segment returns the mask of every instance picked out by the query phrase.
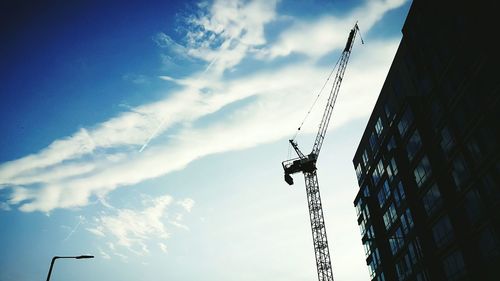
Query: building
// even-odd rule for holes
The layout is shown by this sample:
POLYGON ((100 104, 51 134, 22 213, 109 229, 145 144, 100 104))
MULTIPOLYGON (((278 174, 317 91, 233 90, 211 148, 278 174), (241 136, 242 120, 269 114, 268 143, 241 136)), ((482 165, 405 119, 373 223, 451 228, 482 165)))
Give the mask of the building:
POLYGON ((485 1, 424 1, 414 0, 402 31, 403 37, 353 160, 360 188, 354 201, 371 280, 500 280, 500 155, 499 151, 500 95, 500 55, 493 37, 497 34, 494 11, 485 1))

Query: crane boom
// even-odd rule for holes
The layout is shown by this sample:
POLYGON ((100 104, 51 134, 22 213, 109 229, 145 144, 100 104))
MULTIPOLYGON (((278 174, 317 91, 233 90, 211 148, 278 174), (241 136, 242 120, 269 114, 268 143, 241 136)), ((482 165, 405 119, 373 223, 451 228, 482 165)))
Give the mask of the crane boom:
POLYGON ((309 212, 317 270, 318 278, 319 281, 333 281, 333 275, 323 212, 317 176, 316 162, 332 115, 333 110, 346 68, 352 49, 353 44, 356 34, 359 30, 358 25, 356 24, 351 30, 345 47, 342 53, 339 65, 328 100, 311 153, 306 156, 300 150, 296 142, 292 139, 290 143, 299 157, 282 162, 285 174, 285 181, 292 186, 293 182, 292 174, 300 172, 304 173, 309 212))
POLYGON ((350 32, 348 39, 340 60, 339 66, 328 100, 324 113, 320 123, 319 129, 316 136, 312 151, 312 153, 318 156, 321 149, 322 145, 333 111, 333 110, 347 65, 349 59, 356 34, 358 30, 357 23, 354 28, 350 32))

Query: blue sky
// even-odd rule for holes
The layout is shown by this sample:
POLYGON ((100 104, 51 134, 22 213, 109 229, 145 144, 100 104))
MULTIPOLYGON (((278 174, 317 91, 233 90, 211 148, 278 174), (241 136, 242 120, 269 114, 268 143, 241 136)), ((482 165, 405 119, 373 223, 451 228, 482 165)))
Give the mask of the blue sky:
MULTIPOLYGON (((343 48, 350 29, 358 19, 365 45, 355 44, 319 163, 319 176, 335 277, 339 280, 368 280, 368 274, 352 204, 357 188, 351 160, 381 87, 401 37, 401 29, 411 3, 404 0, 328 1, 210 1, 33 1, 6 1, 0 9, 2 44, 0 51, 0 119, 0 226, 1 232, 0 281, 45 279, 51 256, 58 255, 94 254, 95 260, 62 260, 57 262, 52 280, 295 280, 310 280, 316 277, 303 180, 296 174, 296 183, 291 189, 283 180, 281 162, 289 157, 287 140, 295 131, 343 48)), ((325 101, 323 97, 308 119, 297 140, 303 151, 310 149, 325 101)))

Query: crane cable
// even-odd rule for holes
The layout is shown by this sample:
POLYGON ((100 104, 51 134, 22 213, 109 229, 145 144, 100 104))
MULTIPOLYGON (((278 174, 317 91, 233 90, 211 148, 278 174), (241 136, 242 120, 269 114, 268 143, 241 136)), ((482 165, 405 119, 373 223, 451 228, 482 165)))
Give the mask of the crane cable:
POLYGON ((313 103, 307 112, 305 116, 299 126, 296 132, 292 138, 291 139, 291 140, 295 140, 299 132, 304 124, 306 120, 310 114, 313 108, 317 102, 324 89, 331 77, 336 68, 342 57, 343 56, 340 56, 335 65, 331 71, 329 75, 318 94, 317 95, 313 103))

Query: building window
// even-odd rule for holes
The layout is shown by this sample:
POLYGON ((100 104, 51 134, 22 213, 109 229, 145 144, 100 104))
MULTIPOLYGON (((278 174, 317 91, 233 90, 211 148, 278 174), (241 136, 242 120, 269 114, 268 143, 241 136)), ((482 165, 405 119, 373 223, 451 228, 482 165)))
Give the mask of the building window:
POLYGON ((369 264, 368 268, 369 270, 370 277, 373 278, 375 276, 376 272, 376 267, 373 261, 373 259, 369 264))
POLYGON ((398 278, 399 281, 405 280, 407 276, 409 276, 411 273, 411 266, 407 257, 406 255, 405 257, 401 258, 396 264, 396 271, 398 278))
POLYGON ((406 211, 402 214, 400 218, 401 222, 402 229, 404 234, 408 234, 408 233, 412 228, 414 225, 414 224, 410 209, 406 209, 406 211))
POLYGON ((441 131, 441 140, 440 145, 443 151, 447 154, 449 154, 454 145, 454 141, 451 135, 450 130, 446 127, 444 127, 441 131))
POLYGON ((375 237, 373 225, 369 225, 371 226, 366 228, 366 232, 367 238, 372 239, 376 238, 375 237))
POLYGON ((424 208, 428 216, 430 216, 433 214, 441 207, 442 203, 441 195, 438 186, 434 183, 431 188, 426 192, 422 199, 424 208))
POLYGON ((499 177, 500 173, 500 169, 498 166, 499 164, 497 163, 496 167, 491 167, 487 172, 487 173, 482 176, 481 183, 481 193, 486 195, 483 198, 490 204, 494 203, 500 199, 500 191, 497 186, 500 186, 500 181, 499 177))
POLYGON ((400 180, 397 187, 398 191, 398 192, 401 198, 401 199, 405 199, 405 193, 403 185, 401 181, 400 180))
POLYGON ((365 219, 366 220, 368 220, 370 217, 370 213, 366 205, 365 208, 364 207, 362 212, 365 219))
POLYGON ((361 164, 358 163, 356 166, 356 173, 358 181, 358 183, 361 183, 361 181, 363 173, 362 169, 361 164))
POLYGON ((404 239, 402 231, 400 227, 398 227, 392 236, 389 237, 389 242, 392 254, 393 254, 394 257, 404 245, 404 239))
POLYGON ((430 280, 428 276, 427 271, 423 270, 425 271, 419 272, 420 273, 416 274, 416 279, 414 280, 419 281, 428 281, 430 280))
POLYGON ((383 126, 381 118, 379 117, 375 125, 375 129, 378 136, 380 137, 383 130, 383 126))
POLYGON ((429 178, 431 174, 431 170, 430 163, 427 156, 424 156, 421 160, 417 166, 414 171, 414 176, 418 187, 421 187, 424 182, 429 178))
POLYGON ((365 187, 363 189, 363 195, 365 198, 370 197, 370 192, 368 186, 369 185, 365 185, 365 187))
POLYGON ((476 137, 474 137, 469 140, 467 144, 467 148, 468 148, 473 159, 476 164, 480 164, 483 159, 485 155, 484 154, 481 148, 476 139, 476 137))
POLYGON ((389 152, 395 149, 396 148, 396 144, 394 136, 392 136, 389 141, 387 145, 387 151, 389 152))
POLYGON ((369 240, 368 240, 363 244, 364 248, 366 257, 370 256, 371 252, 371 246, 372 242, 369 240))
POLYGON ((443 266, 447 280, 457 280, 465 274, 465 267, 463 257, 460 251, 456 250, 445 258, 443 261, 443 266))
POLYGON ((359 227, 362 238, 365 234, 366 230, 366 223, 364 217, 359 224, 359 227))
POLYGON ((382 208, 386 201, 389 197, 391 193, 390 190, 389 184, 388 184, 387 180, 386 180, 380 189, 378 196, 379 207, 382 208))
POLYGON ((423 258, 423 252, 419 241, 420 241, 418 237, 416 239, 410 243, 415 250, 417 256, 419 260, 423 258))
POLYGON ((382 176, 384 174, 385 170, 384 165, 382 159, 380 159, 377 165, 377 168, 379 172, 379 175, 382 176))
POLYGON ((469 177, 469 173, 464 160, 462 156, 459 153, 454 159, 452 163, 452 174, 456 187, 459 188, 466 182, 469 177))
POLYGON ((407 252, 408 260, 409 260, 411 265, 415 265, 418 262, 419 258, 417 255, 417 253, 413 245, 414 244, 409 244, 408 247, 407 252))
POLYGON ((392 122, 395 116, 394 111, 395 111, 394 109, 395 107, 394 102, 392 99, 388 99, 384 107, 385 112, 389 125, 392 122))
POLYGON ((374 277, 376 273, 377 269, 381 262, 379 253, 378 249, 374 249, 371 256, 371 261, 369 265, 370 277, 374 277))
POLYGON ((408 141, 407 147, 406 148, 409 161, 412 161, 415 155, 420 149, 422 145, 421 140, 421 138, 419 133, 416 129, 408 141))
POLYGON ((380 159, 372 174, 372 178, 375 185, 377 185, 380 179, 384 173, 385 171, 384 165, 382 159, 380 159))
POLYGON ((389 163, 388 168, 388 174, 391 181, 396 177, 398 172, 398 168, 397 166, 394 158, 392 158, 389 163))
POLYGON ((488 260, 500 257, 500 244, 497 237, 491 227, 487 226, 481 233, 478 240, 480 252, 484 259, 484 260, 488 260))
POLYGON ((380 176, 379 172, 376 166, 372 173, 372 179, 375 185, 379 182, 380 176))
POLYGON ((398 129, 401 136, 404 137, 405 134, 408 129, 412 123, 413 121, 413 116, 410 108, 408 107, 401 118, 401 119, 398 125, 398 129))
POLYGON ((379 251, 380 250, 376 249, 373 251, 372 258, 374 261, 376 266, 380 265, 381 264, 381 260, 380 256, 379 251))
POLYGON ((364 166, 366 170, 369 170, 369 161, 368 152, 365 150, 362 156, 363 163, 363 167, 364 166))
POLYGON ((383 272, 381 272, 377 277, 376 281, 384 281, 386 280, 383 272))
POLYGON ((390 228, 397 218, 396 210, 394 206, 394 204, 391 204, 385 213, 384 212, 383 219, 384 223, 387 230, 390 228))
POLYGON ((360 198, 357 203, 356 206, 357 216, 359 216, 362 212, 363 199, 361 198, 360 198))
POLYGON ((405 194, 403 186, 401 181, 400 181, 397 186, 394 190, 393 192, 394 196, 395 204, 396 202, 397 207, 400 207, 402 202, 405 198, 405 194))
POLYGON ((438 249, 452 241, 454 237, 452 228, 451 223, 448 217, 449 216, 444 216, 433 226, 432 230, 434 241, 438 249))
POLYGON ((482 215, 482 211, 481 202, 479 194, 476 190, 470 190, 465 197, 464 206, 465 212, 468 219, 471 224, 474 224, 478 222, 482 215))

